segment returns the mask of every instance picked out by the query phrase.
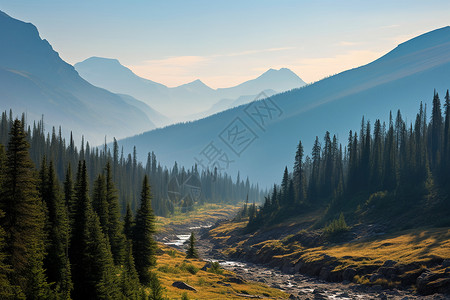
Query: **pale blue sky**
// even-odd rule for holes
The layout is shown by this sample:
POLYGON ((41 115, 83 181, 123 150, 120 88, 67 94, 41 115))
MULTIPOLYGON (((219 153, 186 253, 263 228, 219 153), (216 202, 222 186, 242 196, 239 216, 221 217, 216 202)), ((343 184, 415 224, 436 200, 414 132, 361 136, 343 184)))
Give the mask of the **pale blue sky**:
POLYGON ((47 39, 66 61, 73 64, 91 56, 115 58, 141 76, 171 86, 182 84, 198 78, 212 87, 227 87, 255 77, 270 68, 289 67, 307 82, 315 81, 332 74, 367 63, 387 52, 400 43, 412 37, 450 24, 450 0, 424 1, 350 1, 344 0, 312 1, 142 1, 80 0, 76 1, 46 0, 0 0, 0 9, 13 17, 35 24, 38 28, 42 38, 47 39))

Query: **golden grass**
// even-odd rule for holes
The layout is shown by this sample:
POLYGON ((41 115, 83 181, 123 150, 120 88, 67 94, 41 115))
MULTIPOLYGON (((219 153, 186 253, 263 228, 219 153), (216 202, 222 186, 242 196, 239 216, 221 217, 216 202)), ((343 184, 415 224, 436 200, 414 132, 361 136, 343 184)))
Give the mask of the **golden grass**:
POLYGON ((450 259, 450 229, 446 228, 434 228, 436 229, 411 230, 400 232, 396 234, 370 241, 350 243, 340 245, 328 246, 324 246, 315 248, 305 249, 301 257, 305 261, 311 261, 320 260, 324 254, 337 258, 341 265, 339 268, 350 266, 358 267, 363 265, 380 264, 387 260, 394 260, 404 264, 415 262, 424 263, 436 257, 446 259, 450 259))
POLYGON ((227 283, 232 286, 225 286, 219 282, 226 283, 227 275, 235 275, 229 271, 224 271, 223 275, 220 275, 201 270, 194 274, 186 270, 186 265, 192 265, 197 268, 200 269, 205 265, 204 261, 197 259, 185 259, 185 254, 176 250, 174 255, 172 248, 160 243, 160 248, 165 252, 157 257, 157 265, 153 270, 158 276, 162 285, 165 289, 165 296, 171 299, 181 299, 182 295, 185 291, 190 299, 244 299, 236 294, 241 293, 252 295, 257 295, 271 299, 287 299, 288 295, 280 290, 274 289, 260 283, 248 282, 243 284, 227 283), (181 290, 172 286, 173 281, 182 281, 190 285, 195 288, 198 292, 181 290))
POLYGON ((229 217, 235 214, 242 206, 234 205, 206 204, 198 207, 193 211, 185 213, 176 213, 169 217, 156 217, 156 226, 158 231, 164 231, 167 226, 174 225, 180 225, 197 221, 203 221, 207 220, 211 222, 221 219, 229 217))

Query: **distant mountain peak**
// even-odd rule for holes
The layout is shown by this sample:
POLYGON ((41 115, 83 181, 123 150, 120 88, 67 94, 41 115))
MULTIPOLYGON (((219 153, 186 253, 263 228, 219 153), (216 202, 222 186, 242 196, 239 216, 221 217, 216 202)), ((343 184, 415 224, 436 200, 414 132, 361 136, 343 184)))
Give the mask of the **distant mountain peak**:
POLYGON ((206 88, 212 90, 212 88, 211 88, 204 83, 199 79, 197 79, 193 81, 179 86, 177 87, 184 87, 197 88, 195 89, 202 88, 206 88))

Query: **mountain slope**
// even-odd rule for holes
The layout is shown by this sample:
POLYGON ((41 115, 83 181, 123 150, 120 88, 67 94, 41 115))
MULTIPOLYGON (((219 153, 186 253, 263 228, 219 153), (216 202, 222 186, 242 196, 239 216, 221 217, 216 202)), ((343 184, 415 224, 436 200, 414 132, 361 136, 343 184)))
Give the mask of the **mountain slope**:
POLYGON ((27 112, 28 121, 40 119, 43 114, 48 125, 58 125, 63 124, 64 129, 69 128, 73 130, 76 137, 81 137, 81 133, 93 143, 101 143, 106 135, 110 136, 123 137, 156 127, 145 114, 136 107, 128 104, 119 96, 100 88, 95 87, 80 77, 73 67, 62 60, 47 41, 41 39, 35 26, 12 18, 1 11, 0 16, 0 78, 0 88, 1 110, 13 109, 15 113, 27 112))
MULTIPOLYGON (((248 175, 265 186, 279 181, 278 177, 285 165, 292 167, 295 149, 299 139, 303 142, 306 154, 310 153, 313 141, 317 135, 321 141, 326 130, 336 134, 341 142, 346 146, 349 129, 359 130, 362 115, 374 122, 377 117, 387 122, 390 109, 395 113, 399 108, 408 121, 413 119, 421 101, 430 103, 434 89, 443 94, 450 85, 450 27, 445 27, 425 34, 402 44, 381 58, 367 65, 344 72, 320 81, 312 85, 275 95, 270 98, 281 110, 281 115, 277 112, 272 121, 268 122, 261 128, 246 114, 246 106, 241 106, 192 123, 175 125, 163 129, 151 131, 120 141, 127 148, 136 145, 141 152, 153 150, 164 163, 173 163, 174 159, 183 164, 195 163, 194 157, 198 158, 211 141, 233 160, 227 171, 236 174, 239 169, 242 175, 248 175), (237 156, 222 140, 224 129, 233 128, 236 123, 232 123, 238 116, 257 136, 249 146, 237 156)), ((270 102, 264 101, 257 102, 260 107, 270 102)))
POLYGON ((84 78, 95 85, 109 90, 116 93, 127 94, 139 99, 160 112, 176 121, 194 120, 196 116, 206 116, 205 113, 209 111, 213 105, 224 99, 236 100, 239 96, 249 95, 253 98, 262 91, 269 89, 281 92, 306 85, 295 73, 287 69, 274 70, 272 69, 255 79, 243 83, 235 87, 214 90, 198 80, 172 88, 169 88, 161 84, 140 77, 133 73, 131 70, 120 64, 118 60, 98 57, 92 57, 74 65, 79 74, 84 78))

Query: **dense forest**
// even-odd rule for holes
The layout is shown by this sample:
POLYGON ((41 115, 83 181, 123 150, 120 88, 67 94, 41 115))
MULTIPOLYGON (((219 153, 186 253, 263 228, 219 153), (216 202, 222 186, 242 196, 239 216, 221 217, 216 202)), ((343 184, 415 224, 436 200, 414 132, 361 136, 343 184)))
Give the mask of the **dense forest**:
POLYGON ((150 267, 155 266, 156 244, 152 237, 155 232, 155 217, 151 204, 151 194, 147 176, 143 177, 139 207, 134 218, 128 205, 125 222, 121 222, 118 192, 113 181, 111 163, 106 161, 105 173, 100 173, 95 180, 92 196, 90 192, 86 160, 79 160, 75 178, 73 178, 69 167, 62 187, 56 175, 56 164, 43 158, 38 171, 30 158, 26 131, 22 122, 17 119, 12 124, 6 151, 4 146, 0 145, 0 299, 148 299, 143 286, 150 287, 152 299, 161 299, 161 287, 157 278, 150 271, 150 267))
POLYGON ((154 154, 149 152, 146 167, 137 161, 136 150, 125 158, 122 152, 120 157, 116 140, 112 145, 112 153, 106 145, 101 148, 91 148, 88 142, 82 142, 79 151, 71 138, 68 144, 54 128, 51 134, 45 135, 43 120, 32 126, 26 126, 24 114, 21 120, 13 118, 11 111, 9 116, 3 112, 0 122, 0 299, 162 299, 162 288, 157 277, 150 269, 156 264, 156 244, 153 238, 155 231, 155 214, 166 215, 178 212, 182 213, 206 202, 224 203, 235 202, 249 194, 256 201, 259 197, 259 189, 238 177, 235 183, 228 175, 206 170, 199 174, 196 165, 189 170, 178 169, 177 163, 170 171, 158 164, 154 154), (195 195, 189 193, 186 197, 170 198, 168 193, 184 181, 199 189, 195 195), (171 182, 170 178, 176 178, 175 185, 171 182))
POLYGON ((255 204, 243 207, 242 215, 250 217, 247 229, 251 231, 266 225, 278 223, 289 217, 293 217, 317 210, 324 212, 316 225, 323 226, 327 221, 338 226, 346 227, 344 216, 355 222, 361 222, 361 218, 387 218, 392 217, 391 221, 414 209, 424 215, 425 207, 432 205, 438 213, 427 221, 430 225, 450 225, 448 214, 450 210, 450 96, 447 90, 442 111, 439 95, 435 92, 433 99, 430 122, 427 119, 426 106, 421 105, 414 122, 408 125, 398 110, 395 120, 391 113, 387 124, 377 119, 373 125, 373 133, 370 121, 365 121, 363 116, 359 133, 350 131, 347 144, 344 148, 333 135, 326 131, 322 144, 317 136, 310 156, 304 157, 304 151, 301 140, 298 144, 292 172, 285 168, 280 185, 275 185, 262 206, 258 208, 255 204), (443 218, 436 217, 442 213, 443 218))
MULTIPOLYGON (((136 211, 140 197, 140 186, 144 177, 148 177, 152 188, 153 206, 156 215, 167 216, 179 210, 193 209, 194 205, 205 203, 236 203, 243 200, 248 195, 252 201, 260 201, 262 196, 257 185, 250 184, 250 179, 242 180, 239 175, 233 180, 229 175, 220 173, 216 170, 198 170, 196 165, 189 169, 178 166, 176 162, 172 168, 163 167, 158 163, 155 153, 151 152, 145 155, 146 159, 145 165, 138 160, 136 147, 133 152, 125 155, 115 139, 111 145, 106 144, 101 147, 91 147, 89 143, 83 139, 79 148, 75 144, 72 135, 68 142, 61 136, 61 129, 57 132, 55 128, 46 133, 44 126, 44 119, 30 126, 26 126, 26 138, 30 146, 30 155, 33 162, 36 166, 40 167, 44 157, 49 161, 53 162, 56 175, 60 182, 64 181, 68 172, 74 177, 78 161, 86 160, 89 183, 92 187, 99 174, 104 173, 106 164, 110 163, 112 178, 118 189, 121 215, 125 215, 126 206, 128 202, 133 212, 136 211), (194 181, 194 185, 200 187, 200 192, 195 198, 190 196, 174 198, 170 195, 170 191, 178 191, 184 183, 188 184, 194 181)), ((13 124, 13 114, 3 112, 0 118, 0 144, 7 145, 9 138, 8 134, 13 124)), ((25 123, 25 117, 22 115, 22 122, 25 123)))

